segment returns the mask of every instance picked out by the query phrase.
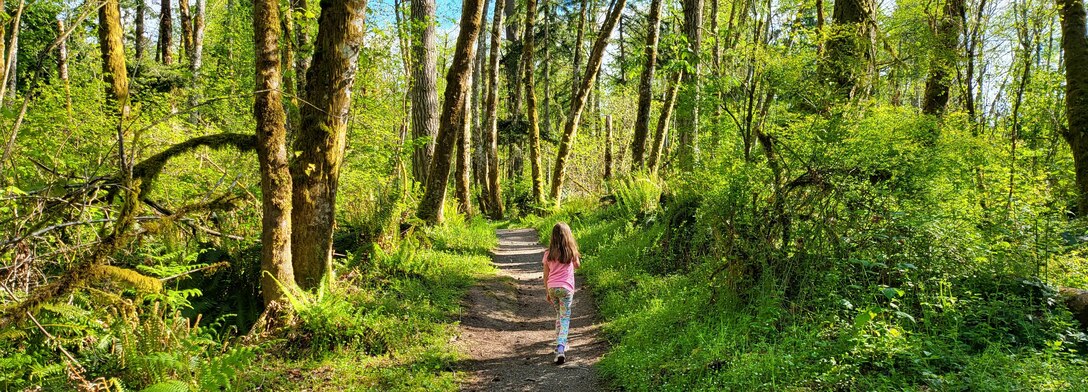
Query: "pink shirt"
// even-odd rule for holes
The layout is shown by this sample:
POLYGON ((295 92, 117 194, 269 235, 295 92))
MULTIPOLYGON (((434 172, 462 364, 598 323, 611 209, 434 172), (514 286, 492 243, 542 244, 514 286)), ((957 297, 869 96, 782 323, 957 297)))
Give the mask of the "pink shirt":
POLYGON ((566 264, 556 261, 548 259, 548 252, 545 250, 542 262, 549 268, 549 273, 546 279, 546 287, 551 288, 555 287, 564 288, 573 293, 575 290, 574 268, 576 261, 566 264))

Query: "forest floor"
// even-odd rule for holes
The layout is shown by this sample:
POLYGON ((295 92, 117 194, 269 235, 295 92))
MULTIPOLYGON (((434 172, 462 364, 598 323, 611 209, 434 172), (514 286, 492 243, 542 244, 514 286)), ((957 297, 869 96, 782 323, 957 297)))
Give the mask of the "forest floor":
POLYGON ((494 278, 482 280, 470 290, 464 301, 458 345, 467 356, 457 367, 468 375, 462 389, 468 391, 506 391, 521 390, 544 391, 593 391, 605 389, 594 367, 607 348, 607 343, 600 337, 596 306, 590 290, 586 290, 579 278, 573 306, 566 362, 558 366, 553 363, 555 343, 554 310, 545 300, 541 261, 544 249, 539 245, 536 231, 532 229, 498 230, 499 245, 493 252, 493 261, 499 272, 494 278))

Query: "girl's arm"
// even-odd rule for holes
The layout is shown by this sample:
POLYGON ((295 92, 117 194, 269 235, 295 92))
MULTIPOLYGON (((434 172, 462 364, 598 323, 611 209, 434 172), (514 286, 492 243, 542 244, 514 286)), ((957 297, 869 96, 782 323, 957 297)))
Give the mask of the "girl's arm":
POLYGON ((574 267, 576 269, 580 268, 580 256, 579 258, 575 258, 573 261, 574 267))
POLYGON ((543 282, 546 294, 546 300, 551 303, 551 298, 550 293, 547 289, 547 282, 550 270, 548 263, 546 261, 542 261, 543 267, 543 282))

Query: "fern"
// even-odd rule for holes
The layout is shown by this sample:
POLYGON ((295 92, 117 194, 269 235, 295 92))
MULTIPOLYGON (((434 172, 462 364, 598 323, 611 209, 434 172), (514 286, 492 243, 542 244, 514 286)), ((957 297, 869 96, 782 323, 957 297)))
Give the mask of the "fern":
POLYGON ((44 380, 52 377, 65 375, 66 366, 61 363, 53 363, 49 364, 35 364, 31 365, 31 379, 44 380))
POLYGON ((171 380, 158 383, 147 387, 141 390, 141 392, 189 392, 191 389, 187 383, 175 380, 171 380))

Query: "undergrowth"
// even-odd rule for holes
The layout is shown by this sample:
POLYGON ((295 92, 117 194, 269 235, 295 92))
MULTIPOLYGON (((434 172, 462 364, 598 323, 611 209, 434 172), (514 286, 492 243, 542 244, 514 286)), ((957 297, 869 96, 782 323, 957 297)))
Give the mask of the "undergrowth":
MULTIPOLYGON (((698 188, 707 198, 694 197, 691 189, 668 190, 654 179, 613 181, 614 204, 602 205, 595 200, 572 200, 551 216, 526 219, 546 239, 555 221, 569 221, 582 249, 587 286, 594 291, 612 349, 600 362, 600 369, 617 388, 630 391, 751 390, 1059 391, 1087 390, 1088 371, 1084 329, 1071 318, 1054 285, 1084 278, 1048 282, 1045 274, 1009 267, 1008 259, 1019 257, 1007 242, 992 241, 985 230, 962 231, 958 240, 931 237, 901 222, 883 222, 856 232, 837 232, 837 238, 861 242, 838 250, 828 243, 814 255, 800 243, 827 238, 794 225, 790 243, 761 236, 772 223, 745 227, 746 232, 728 232, 724 227, 744 225, 746 211, 754 210, 746 179, 736 177, 727 183, 698 188), (953 250, 971 246, 982 252, 968 264, 958 264, 953 250), (876 233, 893 237, 878 241, 863 238, 876 233)), ((1054 258, 1061 262, 1084 252, 1076 246, 1056 249, 1054 258)), ((829 221, 826 230, 838 230, 854 223, 829 221)), ((932 226, 957 224, 948 218, 927 222, 932 226)))

